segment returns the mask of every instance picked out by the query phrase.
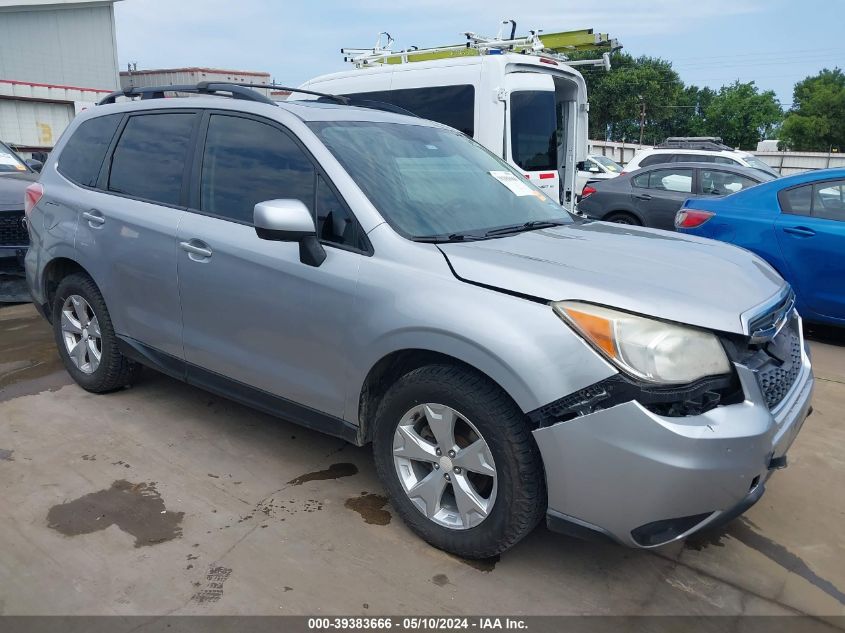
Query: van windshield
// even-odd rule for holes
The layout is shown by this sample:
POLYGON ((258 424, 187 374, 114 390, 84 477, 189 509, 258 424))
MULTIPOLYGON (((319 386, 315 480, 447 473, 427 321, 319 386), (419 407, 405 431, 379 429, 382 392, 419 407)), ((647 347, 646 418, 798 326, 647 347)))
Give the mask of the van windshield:
POLYGON ((501 160, 459 132, 437 127, 390 123, 340 121, 336 122, 310 122, 309 126, 338 160, 391 226, 401 234, 411 239, 441 241, 495 237, 509 232, 572 222, 572 218, 564 208, 549 198, 501 160))

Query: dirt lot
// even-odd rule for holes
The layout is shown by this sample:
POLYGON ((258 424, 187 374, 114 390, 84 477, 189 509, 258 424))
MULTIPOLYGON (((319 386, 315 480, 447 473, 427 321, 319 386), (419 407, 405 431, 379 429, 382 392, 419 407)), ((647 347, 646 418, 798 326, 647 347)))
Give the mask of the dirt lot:
POLYGON ((369 452, 242 407, 148 371, 133 388, 105 396, 90 395, 71 383, 59 362, 49 328, 27 304, 0 309, 0 614, 435 614, 786 614, 845 615, 845 427, 845 335, 830 332, 812 343, 817 381, 814 412, 789 454, 790 467, 774 476, 762 501, 724 531, 649 553, 581 542, 548 532, 543 526, 500 560, 465 562, 427 546, 404 527, 382 495, 369 452))

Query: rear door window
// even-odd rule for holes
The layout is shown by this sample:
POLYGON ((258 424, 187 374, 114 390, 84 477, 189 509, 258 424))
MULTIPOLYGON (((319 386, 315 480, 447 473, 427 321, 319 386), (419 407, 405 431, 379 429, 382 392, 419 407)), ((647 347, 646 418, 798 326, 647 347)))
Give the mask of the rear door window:
POLYGON ((136 115, 130 117, 115 148, 112 158, 108 184, 109 191, 167 205, 180 205, 180 200, 185 162, 196 117, 194 113, 179 112, 136 115))
POLYGON ((693 169, 658 169, 649 172, 649 189, 686 193, 692 193, 693 169))
POLYGON ((819 183, 814 187, 813 208, 812 212, 814 217, 840 221, 845 221, 845 181, 819 183))
POLYGON ((812 211, 812 197, 813 184, 806 185, 782 191, 778 194, 781 208, 784 213, 809 216, 812 211))
POLYGON ((123 116, 122 114, 114 114, 90 119, 81 123, 69 139, 59 157, 56 170, 68 179, 77 184, 88 187, 95 187, 102 164, 112 139, 123 116))
POLYGON ((511 149, 514 162, 526 171, 557 170, 557 132, 555 94, 550 91, 516 91, 511 94, 511 149))

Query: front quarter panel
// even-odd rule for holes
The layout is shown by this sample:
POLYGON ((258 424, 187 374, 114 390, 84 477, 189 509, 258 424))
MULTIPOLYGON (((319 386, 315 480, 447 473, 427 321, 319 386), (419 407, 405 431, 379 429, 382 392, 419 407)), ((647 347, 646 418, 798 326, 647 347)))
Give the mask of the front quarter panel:
POLYGON ((363 325, 353 334, 352 352, 361 362, 354 363, 346 409, 348 421, 357 422, 358 400, 369 370, 380 360, 393 352, 410 349, 433 351, 457 358, 487 375, 507 392, 525 413, 614 374, 616 370, 601 358, 556 316, 549 305, 470 284, 457 279, 450 270, 445 258, 435 245, 414 243, 400 238, 385 224, 371 234, 377 254, 361 263, 356 322, 363 325))

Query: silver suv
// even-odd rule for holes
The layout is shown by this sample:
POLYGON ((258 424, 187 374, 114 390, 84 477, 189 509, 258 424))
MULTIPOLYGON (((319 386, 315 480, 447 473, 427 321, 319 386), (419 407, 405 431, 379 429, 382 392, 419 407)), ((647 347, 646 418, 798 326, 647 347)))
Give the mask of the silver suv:
POLYGON ((759 499, 810 410, 813 376, 791 290, 771 267, 748 251, 712 241, 643 228, 620 226, 575 218, 487 150, 452 128, 413 117, 319 100, 275 104, 246 88, 202 86, 194 91, 234 95, 163 99, 146 88, 141 100, 100 105, 76 117, 26 196, 31 245, 25 264, 33 300, 51 324, 67 371, 86 390, 103 393, 127 385, 142 365, 358 445, 372 443, 377 470, 395 509, 415 532, 435 546, 466 557, 489 557, 512 547, 544 517, 551 528, 572 534, 605 537, 633 547, 655 547, 735 516, 759 499))

